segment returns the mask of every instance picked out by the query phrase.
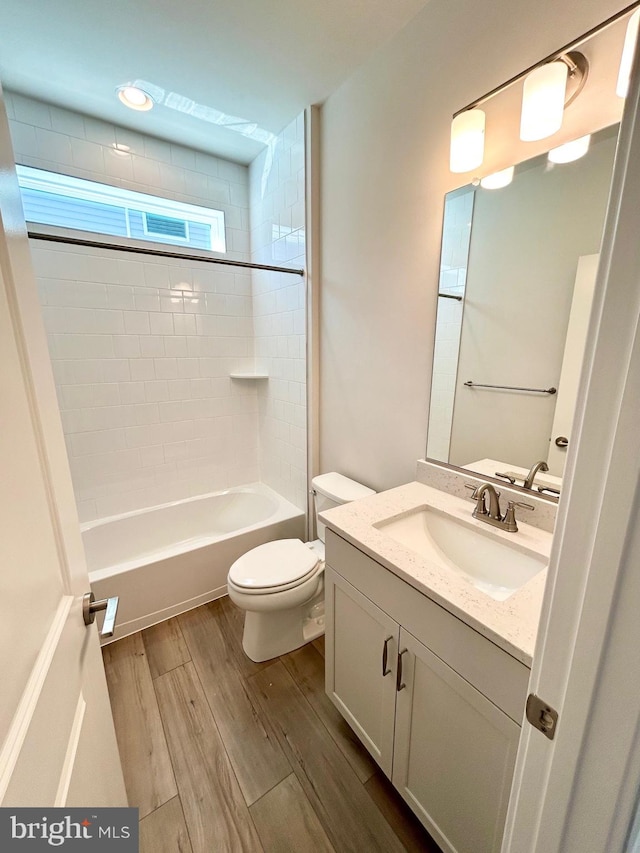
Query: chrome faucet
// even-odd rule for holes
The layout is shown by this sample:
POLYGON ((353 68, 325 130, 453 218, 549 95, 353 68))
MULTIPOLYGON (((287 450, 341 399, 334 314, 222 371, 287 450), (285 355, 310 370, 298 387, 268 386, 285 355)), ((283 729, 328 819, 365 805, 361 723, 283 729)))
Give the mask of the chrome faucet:
POLYGON ((527 476, 523 484, 523 488, 528 489, 532 489, 535 476, 539 471, 546 472, 549 470, 547 463, 543 460, 535 463, 531 467, 527 476))
POLYGON ((503 516, 500 507, 500 494, 491 483, 484 483, 477 487, 471 484, 466 484, 465 487, 472 490, 471 499, 476 501, 476 506, 472 514, 474 518, 508 532, 517 532, 518 529, 515 516, 515 507, 520 507, 533 511, 535 507, 526 503, 515 501, 508 501, 507 509, 503 516), (485 494, 489 496, 489 507, 487 510, 485 494))

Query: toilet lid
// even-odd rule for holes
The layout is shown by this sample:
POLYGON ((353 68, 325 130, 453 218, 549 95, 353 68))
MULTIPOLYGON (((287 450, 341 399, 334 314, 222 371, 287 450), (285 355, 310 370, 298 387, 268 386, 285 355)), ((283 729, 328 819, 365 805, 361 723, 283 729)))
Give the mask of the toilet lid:
POLYGON ((266 543, 250 550, 233 563, 229 571, 229 579, 235 586, 253 590, 267 590, 285 586, 289 587, 305 580, 312 574, 318 563, 318 555, 299 539, 285 539, 266 543))

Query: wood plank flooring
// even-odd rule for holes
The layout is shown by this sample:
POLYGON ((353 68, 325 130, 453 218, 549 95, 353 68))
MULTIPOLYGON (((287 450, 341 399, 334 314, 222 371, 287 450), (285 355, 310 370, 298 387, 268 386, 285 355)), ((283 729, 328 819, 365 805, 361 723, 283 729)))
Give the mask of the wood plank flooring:
POLYGON ((401 851, 439 853, 438 848, 378 768, 324 693, 323 639, 272 661, 256 664, 247 659, 241 647, 243 614, 225 597, 105 647, 104 659, 129 802, 140 809, 140 853, 260 853, 368 853, 401 851))

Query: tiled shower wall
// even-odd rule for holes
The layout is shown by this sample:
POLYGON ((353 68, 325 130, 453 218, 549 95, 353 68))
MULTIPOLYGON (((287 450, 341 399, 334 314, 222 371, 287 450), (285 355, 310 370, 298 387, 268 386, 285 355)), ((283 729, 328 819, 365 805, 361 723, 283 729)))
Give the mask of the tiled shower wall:
MULTIPOLYGON (((256 390, 229 379, 229 372, 246 369, 253 364, 250 273, 238 268, 33 241, 32 248, 80 517, 84 521, 259 479, 256 390)), ((249 259, 248 168, 138 134, 17 95, 7 95, 7 106, 17 162, 224 210, 229 254, 235 259, 249 259), (113 142, 130 145, 132 152, 127 158, 114 153, 113 142)))
POLYGON ((155 258, 33 241, 32 250, 80 518, 85 521, 258 480, 256 393, 229 378, 229 371, 246 368, 253 348, 250 308, 250 276, 207 264, 155 258))
POLYGON ((469 188, 461 192, 449 194, 445 201, 439 286, 439 294, 445 294, 438 299, 427 447, 427 457, 448 462, 450 446, 461 332, 474 200, 474 188, 469 188), (446 295, 462 297, 462 301, 446 298, 446 295))
MULTIPOLYGON (((258 383, 258 407, 262 480, 303 510, 306 505, 306 344, 305 311, 306 281, 305 276, 253 270, 253 306, 256 366, 269 373, 269 381, 258 383)), ((275 144, 257 157, 250 166, 251 258, 254 262, 299 268, 305 267, 305 169, 304 118, 303 113, 278 136, 275 144)))

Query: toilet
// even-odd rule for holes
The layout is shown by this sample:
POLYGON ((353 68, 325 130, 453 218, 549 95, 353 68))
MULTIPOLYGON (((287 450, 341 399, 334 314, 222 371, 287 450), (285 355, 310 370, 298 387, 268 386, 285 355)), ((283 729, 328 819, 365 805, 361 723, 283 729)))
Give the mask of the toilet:
POLYGON ((373 490, 338 473, 333 472, 317 476, 312 481, 318 539, 305 543, 298 539, 286 539, 269 542, 252 549, 235 561, 229 571, 227 581, 229 598, 245 613, 243 648, 248 657, 255 662, 261 662, 289 652, 311 641, 324 633, 324 545, 325 527, 317 518, 319 512, 374 494, 373 490))

